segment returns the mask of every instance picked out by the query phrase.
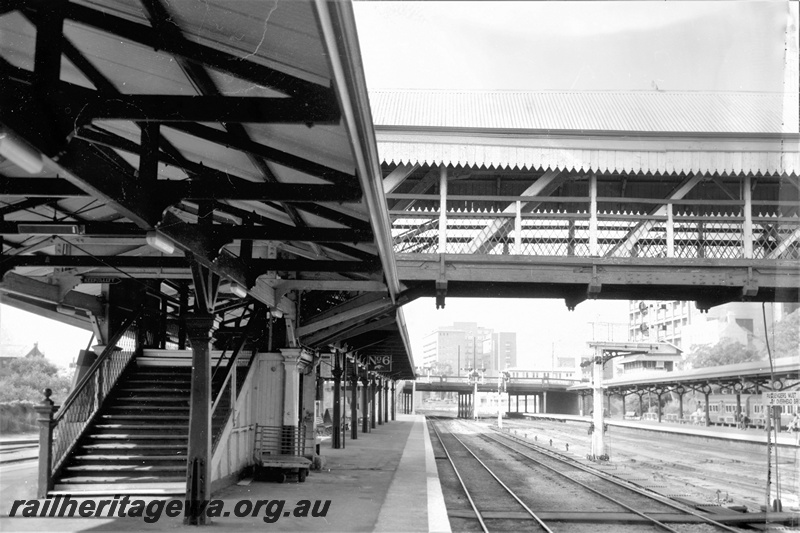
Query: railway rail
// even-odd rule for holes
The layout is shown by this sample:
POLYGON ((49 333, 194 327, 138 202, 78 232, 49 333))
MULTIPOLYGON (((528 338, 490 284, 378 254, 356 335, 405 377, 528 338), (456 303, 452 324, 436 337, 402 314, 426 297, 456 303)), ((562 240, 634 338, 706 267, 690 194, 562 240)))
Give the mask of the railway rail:
MULTIPOLYGON (((606 444, 616 456, 615 465, 598 465, 599 469, 621 477, 632 476, 641 480, 641 471, 653 472, 653 478, 648 480, 651 488, 657 484, 655 491, 669 497, 673 494, 697 500, 698 504, 707 506, 728 504, 747 509, 747 512, 758 513, 764 503, 764 445, 750 447, 739 447, 705 445, 702 449, 702 455, 698 456, 696 446, 688 444, 684 437, 678 434, 662 433, 657 439, 645 437, 642 433, 630 433, 628 429, 615 427, 606 444), (646 439, 646 446, 641 446, 642 439, 646 439), (654 473, 658 471, 658 485, 654 473)), ((527 436, 532 435, 553 439, 554 450, 568 445, 570 450, 588 450, 591 446, 591 435, 587 435, 584 424, 578 430, 574 424, 555 423, 545 420, 503 420, 504 430, 527 436)), ((800 450, 783 449, 779 450, 781 492, 789 492, 798 484, 797 457, 800 450)))
MULTIPOLYGON (((505 434, 487 433, 485 427, 463 421, 431 416, 431 425, 443 450, 470 505, 474 518, 485 532, 509 528, 510 521, 527 520, 525 527, 530 530, 529 522, 533 518, 539 531, 564 530, 564 521, 569 519, 569 512, 557 513, 531 509, 534 505, 519 493, 530 489, 525 487, 531 476, 516 476, 502 464, 514 461, 536 471, 535 477, 563 487, 565 493, 575 494, 575 486, 580 487, 579 496, 587 501, 586 507, 596 507, 600 513, 574 513, 584 526, 613 525, 614 531, 626 529, 622 524, 641 526, 647 524, 661 530, 684 533, 689 526, 692 531, 740 531, 687 508, 668 499, 644 490, 604 473, 577 463, 529 443, 505 434), (486 484, 486 473, 525 511, 526 517, 519 512, 515 518, 507 504, 497 500, 497 491, 486 484), (469 443, 455 435, 454 426, 477 436, 469 443), (489 467, 487 456, 497 462, 500 455, 496 450, 502 450, 509 457, 496 468, 489 467), (476 461, 485 473, 482 480, 476 471, 476 461), (496 513, 497 507, 507 507, 506 513, 496 513), (470 476, 462 476, 459 469, 471 472, 470 476), (492 506, 480 505, 481 501, 492 501, 492 506), (454 445, 467 453, 456 453, 454 445), (593 516, 598 522, 592 525, 593 516), (445 429, 444 437, 439 428, 445 429)), ((574 530, 575 524, 570 523, 570 531, 574 530)))

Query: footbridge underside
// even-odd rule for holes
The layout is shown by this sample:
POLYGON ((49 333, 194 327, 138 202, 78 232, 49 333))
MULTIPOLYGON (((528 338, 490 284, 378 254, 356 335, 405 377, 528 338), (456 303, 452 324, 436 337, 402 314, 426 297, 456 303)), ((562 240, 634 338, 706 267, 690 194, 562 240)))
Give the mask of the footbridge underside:
POLYGON ((723 261, 641 258, 616 259, 612 258, 570 258, 491 255, 483 256, 447 254, 399 254, 397 260, 400 279, 426 296, 512 297, 563 298, 570 309, 585 299, 643 299, 694 300, 701 310, 732 301, 797 301, 800 297, 800 272, 795 261, 736 260, 723 261))

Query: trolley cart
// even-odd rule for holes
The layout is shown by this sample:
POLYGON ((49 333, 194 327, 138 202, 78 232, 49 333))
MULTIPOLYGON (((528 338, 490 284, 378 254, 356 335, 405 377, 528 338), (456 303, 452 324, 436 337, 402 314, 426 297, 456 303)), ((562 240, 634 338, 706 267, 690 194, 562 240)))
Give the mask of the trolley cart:
POLYGON ((305 428, 256 425, 254 457, 257 473, 260 468, 273 479, 279 483, 283 483, 289 474, 296 475, 299 482, 304 482, 309 473, 312 462, 304 455, 310 455, 311 450, 306 450, 305 428))

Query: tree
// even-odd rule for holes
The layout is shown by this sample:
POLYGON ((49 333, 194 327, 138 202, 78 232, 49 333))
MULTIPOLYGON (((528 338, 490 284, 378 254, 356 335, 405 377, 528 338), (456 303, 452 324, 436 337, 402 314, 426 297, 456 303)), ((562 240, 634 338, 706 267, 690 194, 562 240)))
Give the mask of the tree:
POLYGON ((729 340, 723 340, 713 345, 708 345, 692 346, 690 353, 686 361, 690 368, 698 368, 709 367, 740 363, 761 360, 762 356, 756 350, 749 348, 738 342, 729 340))
POLYGON ((52 399, 58 403, 66 398, 71 386, 71 379, 65 376, 59 375, 59 369, 56 365, 45 359, 40 357, 29 358, 25 357, 16 359, 9 362, 3 367, 2 377, 0 377, 0 402, 19 400, 26 400, 38 403, 43 399, 42 389, 49 388, 53 391, 52 399))
POLYGON ((779 322, 775 324, 772 337, 769 340, 774 357, 797 357, 800 353, 800 308, 784 318, 779 322))

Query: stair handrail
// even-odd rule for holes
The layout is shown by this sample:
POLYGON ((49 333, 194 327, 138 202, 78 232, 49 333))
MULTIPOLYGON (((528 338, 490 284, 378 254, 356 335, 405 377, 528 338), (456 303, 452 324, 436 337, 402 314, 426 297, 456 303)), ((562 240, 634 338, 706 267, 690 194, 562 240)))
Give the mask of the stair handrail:
POLYGON ((230 356, 225 369, 225 377, 222 384, 217 393, 217 396, 213 400, 211 411, 212 418, 217 407, 233 374, 232 369, 237 363, 238 355, 248 339, 254 331, 261 320, 262 314, 259 308, 255 308, 252 316, 248 323, 239 343, 235 347, 230 356))
POLYGON ((52 462, 52 467, 47 474, 49 480, 59 471, 101 407, 120 376, 135 357, 136 352, 141 348, 136 341, 135 334, 132 340, 133 346, 129 353, 121 359, 116 367, 112 367, 112 355, 120 351, 116 345, 144 313, 145 309, 143 305, 133 313, 109 339, 105 348, 70 393, 51 421, 51 428, 53 437, 50 443, 52 462), (101 370, 107 366, 106 376, 101 370), (90 383, 94 389, 90 391, 90 383))
POLYGON ((116 344, 122 336, 130 327, 144 312, 144 307, 140 307, 138 311, 129 317, 118 330, 109 340, 105 348, 89 368, 81 379, 72 390, 57 412, 52 423, 57 424, 63 418, 82 390, 98 371, 97 369, 105 362, 116 349, 116 344))

